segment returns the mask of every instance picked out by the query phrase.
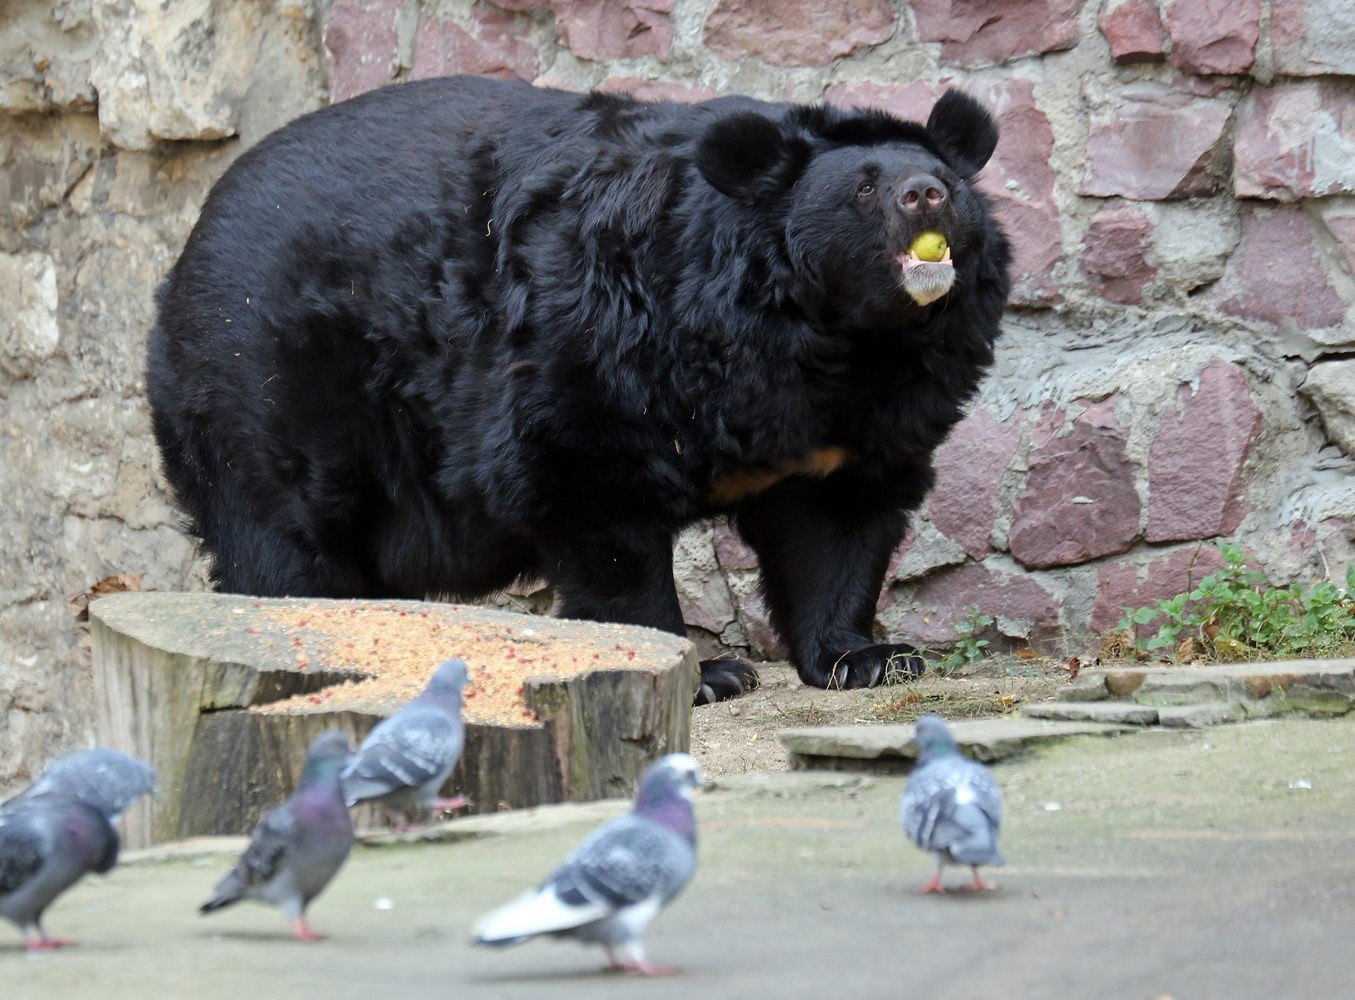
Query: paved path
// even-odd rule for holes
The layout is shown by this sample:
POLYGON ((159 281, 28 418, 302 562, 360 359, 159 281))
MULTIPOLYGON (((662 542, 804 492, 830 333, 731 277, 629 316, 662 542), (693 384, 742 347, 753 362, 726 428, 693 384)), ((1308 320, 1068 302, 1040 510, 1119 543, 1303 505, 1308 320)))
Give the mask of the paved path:
POLYGON ((570 825, 446 844, 361 849, 311 916, 333 939, 314 947, 292 943, 278 915, 244 905, 206 919, 193 913, 227 863, 220 857, 122 867, 106 880, 81 885, 50 912, 51 931, 84 939, 81 948, 38 958, 25 957, 7 927, 0 927, 0 993, 7 999, 261 1000, 265 998, 651 997, 716 998, 990 998, 1298 1000, 1350 995, 1348 948, 1355 922, 1355 721, 1286 720, 1187 732, 1151 732, 1069 741, 996 769, 1008 793, 1007 866, 996 894, 917 897, 907 890, 927 879, 930 862, 904 843, 893 820, 900 780, 881 776, 855 788, 813 789, 843 776, 790 775, 769 779, 777 795, 718 790, 699 798, 703 866, 692 888, 655 926, 650 943, 653 959, 683 968, 672 980, 644 981, 597 974, 600 954, 552 941, 495 953, 466 946, 466 929, 475 915, 541 877, 586 828, 570 825))

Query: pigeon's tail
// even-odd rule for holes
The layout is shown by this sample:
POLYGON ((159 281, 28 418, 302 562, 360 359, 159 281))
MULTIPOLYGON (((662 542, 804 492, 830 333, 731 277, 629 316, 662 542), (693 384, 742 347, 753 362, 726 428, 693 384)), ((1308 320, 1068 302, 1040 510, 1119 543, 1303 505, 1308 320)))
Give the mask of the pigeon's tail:
POLYGON ((610 915, 611 911, 605 904, 585 902, 577 906, 561 900, 552 886, 548 886, 528 892, 484 916, 472 929, 473 940, 480 945, 503 946, 520 943, 538 935, 572 930, 610 915))
POLYGON ((949 846, 949 854, 957 863, 987 867, 1002 866, 1005 862, 997 847, 996 831, 989 817, 974 804, 965 804, 956 808, 952 819, 966 831, 967 836, 953 841, 949 846))
POLYGON ((212 897, 198 909, 200 914, 206 914, 229 906, 239 901, 242 897, 244 886, 232 872, 217 887, 212 897))

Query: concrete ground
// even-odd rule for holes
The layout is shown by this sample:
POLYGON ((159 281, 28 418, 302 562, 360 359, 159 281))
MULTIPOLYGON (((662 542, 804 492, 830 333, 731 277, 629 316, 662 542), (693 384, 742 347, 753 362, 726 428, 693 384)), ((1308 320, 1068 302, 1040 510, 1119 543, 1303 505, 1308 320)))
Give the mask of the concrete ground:
POLYGON ((49 913, 49 930, 83 940, 79 948, 31 958, 0 927, 0 994, 7 998, 203 1000, 251 998, 597 997, 1016 998, 1207 998, 1289 1000, 1350 995, 1348 948, 1355 925, 1355 721, 1285 720, 1186 732, 1150 732, 1072 741, 995 769, 1006 793, 1008 815, 1002 844, 1009 860, 995 893, 919 897, 908 891, 928 878, 931 862, 904 841, 894 818, 901 781, 792 774, 727 780, 734 787, 698 797, 702 865, 690 890, 654 925, 649 942, 652 959, 681 967, 678 977, 649 981, 599 973, 600 953, 567 943, 537 942, 501 952, 470 948, 465 933, 475 916, 541 878, 596 820, 597 807, 584 811, 588 821, 443 844, 359 849, 311 914, 316 927, 334 936, 318 946, 293 943, 277 913, 246 904, 205 919, 193 912, 230 862, 221 857, 122 866, 104 880, 86 880, 49 913))

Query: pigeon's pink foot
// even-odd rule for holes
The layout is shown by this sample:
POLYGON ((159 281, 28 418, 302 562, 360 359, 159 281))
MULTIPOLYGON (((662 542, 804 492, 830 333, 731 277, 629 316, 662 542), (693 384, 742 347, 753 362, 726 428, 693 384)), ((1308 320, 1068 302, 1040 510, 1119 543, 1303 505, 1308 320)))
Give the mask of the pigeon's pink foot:
POLYGON ((315 932, 304 919, 299 919, 292 922, 292 929, 296 939, 305 942, 316 942, 325 940, 326 936, 322 934, 315 932))
POLYGON ((46 937, 37 940, 25 941, 25 947, 29 952, 41 952, 76 946, 76 940, 46 937))
POLYGON ((991 891, 996 890, 997 886, 995 882, 985 882, 980 876, 975 868, 972 882, 964 884, 963 888, 967 891, 991 891))
POLYGON ((433 809, 438 812, 443 812, 452 811, 468 807, 471 804, 469 799, 464 796, 459 795, 451 798, 438 798, 433 801, 433 809))
POLYGON ((640 975, 648 977, 659 977, 673 975, 678 971, 675 967, 654 965, 646 961, 632 963, 622 962, 614 962, 606 967, 606 971, 620 971, 635 975, 640 975))
POLYGON ((913 890, 915 894, 923 895, 928 894, 943 894, 947 891, 941 883, 939 874, 930 883, 925 886, 913 890))

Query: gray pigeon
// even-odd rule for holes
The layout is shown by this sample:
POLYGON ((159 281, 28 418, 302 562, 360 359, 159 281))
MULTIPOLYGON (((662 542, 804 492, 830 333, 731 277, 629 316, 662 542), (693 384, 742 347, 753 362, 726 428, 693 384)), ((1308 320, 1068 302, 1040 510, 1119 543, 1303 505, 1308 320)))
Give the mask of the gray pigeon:
POLYGON ((8 808, 15 803, 34 796, 50 794, 76 799, 96 808, 114 824, 144 794, 156 795, 156 774, 149 764, 116 750, 101 748, 94 748, 69 754, 49 763, 32 785, 0 808, 8 808))
POLYGON ((75 943, 47 936, 41 922, 42 914, 55 898, 89 872, 106 873, 116 864, 120 838, 103 812, 87 803, 55 795, 27 795, 8 804, 0 814, 0 914, 18 925, 29 951, 47 950, 75 943))
POLYGON ((995 885, 981 880, 978 867, 1005 864, 996 846, 1002 818, 1001 792, 986 766, 961 756, 946 722, 936 715, 924 715, 916 721, 916 736, 921 752, 905 786, 900 805, 900 819, 907 836, 918 846, 935 854, 938 868, 931 883, 917 891, 924 893, 945 891, 940 882, 943 866, 948 863, 970 865, 973 871, 973 881, 964 888, 976 890, 994 889, 995 885))
POLYGON ((434 674, 424 691, 413 701, 372 729, 343 773, 345 800, 350 807, 363 802, 375 802, 393 811, 416 810, 423 813, 461 808, 468 803, 463 796, 446 799, 437 797, 459 759, 464 743, 464 730, 461 718, 462 690, 467 681, 467 665, 461 660, 445 661, 434 674))
POLYGON ((603 945, 611 962, 607 968, 648 975, 668 974, 675 970, 651 965, 646 958, 642 937, 649 922, 682 891, 694 873, 696 862, 696 829, 690 797, 701 781, 698 765, 689 754, 671 754, 656 761, 645 773, 632 811, 597 830, 539 887, 487 914, 472 929, 474 943, 502 947, 545 935, 603 945))
POLYGON ((341 772, 352 751, 346 736, 333 730, 319 736, 310 744, 298 790, 284 803, 270 811, 253 831, 250 843, 233 870, 219 883, 211 899, 199 909, 205 914, 249 898, 277 906, 289 920, 296 938, 305 941, 321 940, 306 921, 305 912, 311 901, 322 892, 347 858, 353 841, 353 826, 342 795, 341 772))

